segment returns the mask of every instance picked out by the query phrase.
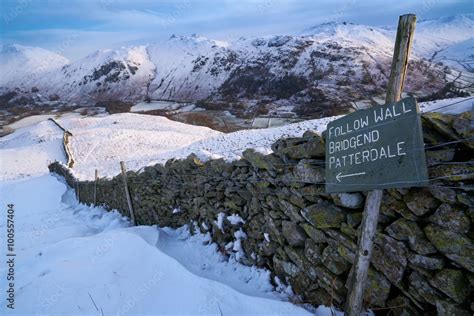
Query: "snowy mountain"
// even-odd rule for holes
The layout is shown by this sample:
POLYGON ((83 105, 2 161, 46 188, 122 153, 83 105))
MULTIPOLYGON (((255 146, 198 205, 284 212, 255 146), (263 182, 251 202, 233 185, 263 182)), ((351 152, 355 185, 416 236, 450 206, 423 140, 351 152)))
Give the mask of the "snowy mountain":
MULTIPOLYGON (((257 108, 264 113, 273 107, 289 107, 299 115, 327 115, 338 112, 352 102, 377 98, 383 95, 388 78, 396 28, 380 28, 343 22, 318 25, 291 36, 273 36, 254 38, 243 38, 230 43, 211 40, 197 35, 187 36, 173 36, 164 42, 112 50, 100 50, 72 63, 55 54, 38 48, 4 48, 0 54, 1 59, 0 72, 9 74, 0 81, 1 90, 19 90, 27 93, 35 86, 43 97, 57 96, 63 101, 72 101, 90 105, 102 100, 141 100, 146 98, 196 102, 200 100, 203 106, 217 106, 229 108, 257 108)), ((465 79, 463 87, 473 85, 463 72, 472 71, 472 44, 474 25, 474 16, 463 15, 418 23, 405 91, 420 96, 426 96, 437 92, 460 76, 465 79)))
POLYGON ((31 47, 13 44, 15 45, 4 45, 0 51, 0 71, 2 75, 0 77, 0 87, 29 87, 37 81, 40 81, 42 75, 53 72, 65 65, 69 64, 69 60, 53 52, 37 47, 31 47))
POLYGON ((45 79, 38 83, 38 87, 49 95, 54 93, 59 95, 63 98, 75 100, 92 98, 96 100, 115 98, 116 99, 140 99, 146 92, 146 87, 148 82, 153 75, 155 67, 148 58, 147 51, 144 46, 136 46, 138 47, 125 48, 118 50, 99 50, 81 59, 49 73, 43 78, 45 79))

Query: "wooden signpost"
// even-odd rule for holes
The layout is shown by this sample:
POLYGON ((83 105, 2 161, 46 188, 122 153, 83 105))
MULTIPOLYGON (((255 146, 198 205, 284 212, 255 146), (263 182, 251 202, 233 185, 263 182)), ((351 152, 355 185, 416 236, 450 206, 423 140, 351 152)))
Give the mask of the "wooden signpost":
POLYGON ((127 203, 129 209, 131 222, 131 226, 136 226, 136 222, 135 217, 133 206, 131 200, 130 194, 127 182, 127 177, 126 172, 127 172, 125 164, 122 160, 120 163, 122 176, 127 203))
POLYGON ((352 270, 345 310, 348 316, 359 316, 363 309, 364 293, 382 197, 382 188, 410 186, 419 186, 427 183, 427 171, 424 153, 421 126, 416 100, 410 98, 400 101, 416 24, 416 16, 412 14, 400 16, 393 58, 385 105, 354 113, 346 116, 329 124, 326 134, 326 192, 344 192, 370 190, 367 196, 361 225, 357 251, 352 270))
POLYGON ((360 110, 328 124, 326 135, 326 193, 362 191, 395 187, 421 186, 427 184, 427 170, 425 153, 423 149, 423 139, 420 116, 416 100, 412 98, 407 98, 397 102, 376 106, 366 110, 360 110))

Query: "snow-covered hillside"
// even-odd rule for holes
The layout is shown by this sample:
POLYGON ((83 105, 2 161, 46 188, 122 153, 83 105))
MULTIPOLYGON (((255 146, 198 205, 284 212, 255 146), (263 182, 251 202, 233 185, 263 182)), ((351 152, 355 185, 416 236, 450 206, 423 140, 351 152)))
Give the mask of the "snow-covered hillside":
POLYGON ((48 50, 37 47, 30 47, 14 44, 16 45, 4 45, 0 51, 0 87, 24 87, 28 89, 34 87, 36 82, 41 82, 44 74, 54 72, 63 66, 69 64, 69 60, 62 56, 48 50))
POLYGON ((438 52, 446 49, 452 45, 474 38, 474 14, 464 14, 466 15, 461 15, 445 17, 435 20, 426 20, 418 22, 416 28, 416 35, 414 41, 414 49, 424 55, 428 57, 438 52))
MULTIPOLYGON (((41 56, 46 54, 44 50, 30 48, 18 50, 4 49, 0 55, 0 72, 13 74, 3 77, 0 86, 4 91, 23 87, 23 92, 29 93, 32 87, 37 87, 44 98, 57 94, 61 100, 92 104, 101 100, 141 100, 147 97, 183 101, 195 101, 207 99, 208 103, 226 100, 219 106, 255 106, 264 107, 292 105, 294 112, 303 115, 327 115, 347 106, 350 102, 369 99, 383 94, 389 71, 396 29, 375 27, 342 22, 319 25, 290 36, 270 36, 258 38, 241 38, 233 42, 224 42, 207 39, 197 35, 187 36, 174 36, 163 42, 114 50, 100 50, 72 63, 55 56, 55 62, 41 56), (23 75, 37 70, 37 59, 50 60, 40 76, 23 75)), ((462 15, 418 23, 406 87, 406 91, 421 96, 437 92, 458 75, 438 64, 442 62, 463 72, 472 70, 470 59, 474 25, 473 15, 462 15)), ((464 79, 471 80, 464 74, 460 74, 464 79)))
POLYGON ((60 95, 63 98, 76 100, 81 99, 91 99, 95 100, 110 99, 140 99, 146 92, 146 86, 149 81, 154 75, 155 66, 148 58, 146 47, 142 46, 126 48, 118 50, 100 50, 93 53, 80 60, 74 62, 63 67, 59 70, 48 73, 37 85, 39 89, 43 90, 49 95, 53 93, 60 95))

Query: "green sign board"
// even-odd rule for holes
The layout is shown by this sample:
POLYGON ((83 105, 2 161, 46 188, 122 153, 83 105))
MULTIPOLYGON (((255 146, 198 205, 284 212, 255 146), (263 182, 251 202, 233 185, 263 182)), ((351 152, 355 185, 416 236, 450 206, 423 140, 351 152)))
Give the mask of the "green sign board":
POLYGON ((395 103, 381 105, 349 114, 328 124, 326 132, 326 193, 365 191, 377 189, 418 186, 427 185, 428 177, 420 114, 416 100, 410 97, 395 103))

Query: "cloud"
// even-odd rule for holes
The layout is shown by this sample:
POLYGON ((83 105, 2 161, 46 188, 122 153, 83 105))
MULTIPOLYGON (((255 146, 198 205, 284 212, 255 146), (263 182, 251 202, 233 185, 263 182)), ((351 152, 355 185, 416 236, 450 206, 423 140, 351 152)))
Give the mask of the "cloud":
POLYGON ((132 1, 122 0, 99 0, 95 1, 71 0, 67 1, 55 0, 42 1, 24 0, 2 0, 2 42, 16 42, 26 45, 40 46, 47 49, 53 47, 64 47, 60 50, 67 58, 75 59, 99 48, 111 48, 128 43, 137 43, 141 41, 160 41, 167 38, 172 34, 189 35, 195 33, 218 39, 231 39, 243 36, 256 36, 294 33, 318 24, 334 20, 373 25, 395 25, 400 14, 411 12, 416 13, 422 18, 435 18, 441 15, 468 13, 472 10, 470 1, 425 0, 421 1, 398 0, 387 5, 375 0, 241 0, 163 0, 159 1, 141 0, 132 1))

